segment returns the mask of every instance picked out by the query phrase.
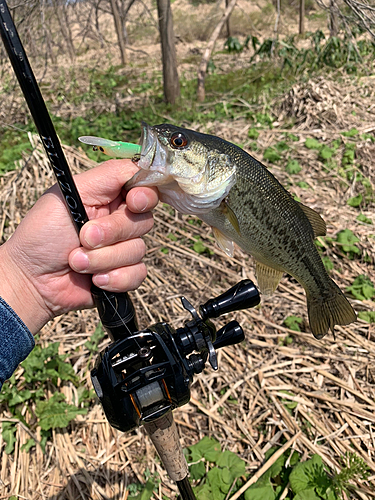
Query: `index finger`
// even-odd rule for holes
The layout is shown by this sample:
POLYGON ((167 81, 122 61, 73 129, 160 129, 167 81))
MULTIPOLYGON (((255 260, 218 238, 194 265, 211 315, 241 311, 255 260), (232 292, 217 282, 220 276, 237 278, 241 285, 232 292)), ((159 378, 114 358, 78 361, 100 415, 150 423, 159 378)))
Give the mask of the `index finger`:
POLYGON ((84 204, 91 206, 101 206, 109 204, 120 194, 124 184, 140 169, 130 160, 116 160, 112 159, 104 162, 96 167, 83 173, 79 174, 74 177, 78 190, 82 197, 84 204))

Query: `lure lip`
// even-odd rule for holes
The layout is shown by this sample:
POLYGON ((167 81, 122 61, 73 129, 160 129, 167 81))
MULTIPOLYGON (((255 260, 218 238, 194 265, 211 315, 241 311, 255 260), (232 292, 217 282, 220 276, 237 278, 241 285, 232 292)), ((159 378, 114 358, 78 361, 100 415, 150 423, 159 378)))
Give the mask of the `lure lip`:
POLYGON ((82 136, 77 138, 82 143, 93 146, 97 146, 108 147, 108 146, 113 147, 118 145, 118 142, 98 137, 94 136, 82 136))

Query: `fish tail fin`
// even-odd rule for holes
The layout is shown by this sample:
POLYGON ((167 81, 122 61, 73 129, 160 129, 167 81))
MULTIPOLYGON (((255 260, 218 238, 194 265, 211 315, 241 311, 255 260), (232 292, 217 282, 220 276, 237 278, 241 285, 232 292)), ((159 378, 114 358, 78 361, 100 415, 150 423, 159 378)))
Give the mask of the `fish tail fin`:
POLYGON ((307 301, 309 321, 311 330, 315 338, 320 339, 324 337, 330 328, 334 335, 334 325, 346 325, 356 321, 357 318, 354 310, 337 285, 331 280, 332 285, 329 289, 328 293, 325 293, 324 296, 315 297, 307 295, 307 301))

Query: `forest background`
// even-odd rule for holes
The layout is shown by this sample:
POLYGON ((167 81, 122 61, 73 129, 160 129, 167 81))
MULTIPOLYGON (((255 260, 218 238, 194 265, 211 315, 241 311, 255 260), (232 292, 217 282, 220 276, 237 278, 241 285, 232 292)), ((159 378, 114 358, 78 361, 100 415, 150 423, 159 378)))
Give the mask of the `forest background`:
MULTIPOLYGON (((262 161, 294 196, 320 212, 328 224, 328 235, 316 241, 327 270, 351 300, 359 316, 357 323, 337 329, 337 334, 318 341, 309 333, 303 289, 286 275, 272 298, 263 298, 260 307, 232 315, 246 329, 245 343, 219 351, 219 372, 206 371, 193 383, 191 403, 174 412, 198 500, 373 499, 375 476, 375 383, 374 164, 374 7, 366 2, 301 0, 202 2, 198 0, 109 0, 70 2, 32 0, 9 4, 72 170, 77 173, 106 158, 79 145, 78 136, 95 135, 115 140, 139 141, 141 119, 151 124, 168 122, 219 136, 237 144, 262 161)), ((0 394, 0 499, 176 499, 176 487, 167 477, 142 429, 122 435, 109 426, 91 388, 89 373, 98 351, 109 345, 94 311, 76 311, 55 319, 40 332, 35 349, 0 394)), ((216 247, 210 230, 194 217, 179 215, 167 205, 155 209, 155 229, 146 237, 149 278, 133 295, 141 326, 165 320, 177 328, 188 318, 179 300, 183 294, 196 306, 228 288, 245 276, 255 280, 251 258, 238 249, 231 260, 216 247)), ((28 209, 54 180, 2 45, 0 51, 0 233, 2 243, 10 236, 28 209)))

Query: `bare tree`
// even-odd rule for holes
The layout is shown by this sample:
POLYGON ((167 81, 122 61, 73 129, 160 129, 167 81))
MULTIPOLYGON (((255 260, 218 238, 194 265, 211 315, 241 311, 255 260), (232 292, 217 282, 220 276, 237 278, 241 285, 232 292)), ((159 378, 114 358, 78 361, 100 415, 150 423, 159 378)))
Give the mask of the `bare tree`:
POLYGON ((339 29, 339 23, 338 14, 337 10, 338 10, 334 0, 330 0, 329 7, 329 23, 330 37, 335 37, 338 35, 339 29))
POLYGON ((75 51, 71 29, 67 11, 68 7, 66 2, 57 0, 52 0, 55 12, 60 28, 62 35, 68 50, 69 55, 71 60, 74 61, 75 57, 75 51))
MULTIPOLYGON (((324 9, 330 11, 335 10, 336 18, 341 20, 347 32, 350 32, 350 25, 356 24, 366 31, 375 39, 375 6, 371 5, 367 0, 342 0, 350 9, 350 15, 341 8, 340 8, 336 0, 316 0, 319 6, 324 9)), ((338 32, 338 21, 337 23, 337 34, 338 32)), ((331 28, 330 30, 332 34, 331 28)))
POLYGON ((124 20, 122 19, 120 7, 118 4, 117 0, 110 0, 111 8, 115 26, 121 58, 122 65, 126 65, 126 44, 124 30, 124 20))
POLYGON ((170 0, 157 0, 158 15, 159 21, 159 28, 161 40, 163 75, 164 96, 166 101, 171 104, 174 104, 180 95, 180 86, 177 68, 177 63, 173 25, 173 21, 171 9, 170 0))
POLYGON ((304 34, 305 30, 304 24, 305 10, 305 0, 300 0, 299 9, 299 34, 304 34))
POLYGON ((230 15, 234 8, 236 4, 237 0, 231 0, 224 13, 221 19, 214 30, 208 43, 202 58, 200 64, 198 71, 198 77, 197 98, 199 102, 203 102, 205 98, 205 79, 209 62, 217 39, 218 38, 223 27, 230 15))

